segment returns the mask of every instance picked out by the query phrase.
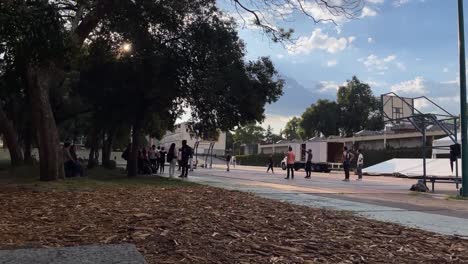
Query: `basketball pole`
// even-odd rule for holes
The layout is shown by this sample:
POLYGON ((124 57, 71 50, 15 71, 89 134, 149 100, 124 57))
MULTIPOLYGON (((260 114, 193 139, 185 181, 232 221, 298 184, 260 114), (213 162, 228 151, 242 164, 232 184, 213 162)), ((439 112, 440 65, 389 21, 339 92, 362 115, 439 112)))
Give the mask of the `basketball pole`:
POLYGON ((460 75, 460 115, 461 127, 462 163, 462 187, 460 193, 463 197, 468 197, 468 162, 467 129, 467 111, 466 88, 466 76, 465 53, 464 26, 463 5, 463 0, 458 0, 458 14, 459 36, 459 53, 460 75))

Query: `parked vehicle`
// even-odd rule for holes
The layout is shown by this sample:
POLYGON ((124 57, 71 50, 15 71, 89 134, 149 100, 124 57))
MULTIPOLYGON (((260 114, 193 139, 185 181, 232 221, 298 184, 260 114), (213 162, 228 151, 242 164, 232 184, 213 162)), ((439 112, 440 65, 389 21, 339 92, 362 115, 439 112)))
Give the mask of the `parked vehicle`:
MULTIPOLYGON (((316 172, 329 172, 332 170, 337 170, 342 169, 342 156, 343 148, 344 144, 337 142, 315 141, 306 141, 308 142, 292 144, 291 146, 296 156, 296 161, 294 165, 294 168, 296 171, 300 169, 305 169, 306 157, 306 150, 311 149, 313 154, 312 163, 312 170, 316 172)), ((286 157, 281 162, 281 166, 283 170, 286 170, 286 157)))

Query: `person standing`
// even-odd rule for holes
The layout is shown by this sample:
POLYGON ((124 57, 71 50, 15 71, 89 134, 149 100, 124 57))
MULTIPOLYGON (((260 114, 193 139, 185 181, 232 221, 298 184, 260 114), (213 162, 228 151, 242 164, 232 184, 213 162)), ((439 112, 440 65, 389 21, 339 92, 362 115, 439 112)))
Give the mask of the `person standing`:
POLYGON ((229 172, 230 170, 231 155, 228 149, 226 152, 226 157, 225 155, 226 161, 227 170, 225 171, 229 172))
POLYGON ((313 156, 312 151, 310 148, 307 152, 306 167, 305 165, 306 177, 304 178, 311 178, 312 166, 312 160, 313 156))
POLYGON ((345 179, 342 181, 349 182, 349 175, 350 163, 354 156, 351 152, 349 152, 347 147, 345 146, 344 145, 343 152, 343 158, 342 156, 343 162, 343 167, 345 174, 345 179))
POLYGON ((160 170, 160 174, 163 174, 165 170, 166 153, 165 149, 163 148, 165 147, 161 147, 161 151, 158 153, 160 154, 159 161, 160 170))
POLYGON ((273 155, 270 155, 268 159, 268 164, 267 173, 269 173, 270 168, 271 170, 274 175, 273 164, 273 155))
POLYGON ((181 167, 182 163, 181 164, 182 156, 182 150, 180 147, 177 154, 178 170, 179 171, 181 171, 181 167))
POLYGON ((286 154, 287 162, 287 177, 284 179, 289 179, 290 175, 290 171, 291 173, 291 179, 294 179, 294 171, 295 155, 293 151, 291 146, 289 146, 289 150, 286 154))
POLYGON ((169 177, 173 177, 175 172, 176 161, 175 148, 175 143, 172 143, 167 154, 167 161, 169 164, 169 177))
POLYGON ((357 165, 357 171, 358 177, 357 181, 362 181, 362 171, 364 159, 362 152, 359 148, 357 151, 358 152, 357 165))
POLYGON ((152 170, 153 173, 157 173, 157 161, 156 150, 156 146, 154 145, 152 145, 148 152, 149 156, 149 158, 152 170))
POLYGON ((185 140, 182 141, 182 146, 181 150, 182 154, 181 165, 182 172, 180 176, 179 177, 183 178, 187 178, 188 176, 188 171, 189 167, 188 162, 189 159, 192 154, 192 149, 187 145, 187 141, 185 140))

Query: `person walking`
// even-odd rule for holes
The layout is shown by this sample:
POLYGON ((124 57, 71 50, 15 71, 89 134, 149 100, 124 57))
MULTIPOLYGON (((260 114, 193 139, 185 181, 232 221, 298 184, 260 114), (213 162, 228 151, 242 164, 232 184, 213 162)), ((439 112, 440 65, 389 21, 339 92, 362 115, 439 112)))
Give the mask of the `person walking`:
POLYGON ((167 161, 169 164, 169 177, 173 177, 174 176, 176 163, 177 162, 175 152, 175 143, 172 143, 167 154, 167 161))
POLYGON ((312 151, 313 150, 309 149, 306 154, 307 154, 307 156, 305 168, 306 174, 305 178, 309 179, 310 177, 311 179, 312 165, 312 160, 313 156, 312 151))
POLYGON ((183 178, 187 178, 188 176, 188 172, 189 166, 188 161, 190 157, 192 154, 192 149, 187 145, 187 141, 185 140, 182 141, 182 146, 181 150, 182 154, 181 165, 182 172, 180 176, 179 177, 183 178))
POLYGON ((357 171, 358 177, 357 181, 362 181, 362 171, 364 159, 362 152, 359 148, 357 151, 358 152, 357 165, 357 171))
POLYGON ((345 146, 344 145, 343 152, 343 158, 342 156, 343 162, 343 167, 345 174, 345 179, 342 181, 349 182, 349 175, 350 163, 354 156, 351 152, 349 152, 347 147, 345 146))
POLYGON ((268 164, 267 173, 269 173, 270 168, 271 170, 274 175, 273 164, 273 155, 270 155, 268 159, 268 164))
POLYGON ((294 179, 294 168, 295 158, 295 154, 292 150, 292 148, 293 147, 289 146, 289 150, 286 154, 287 162, 287 177, 284 179, 289 179, 290 175, 290 171, 291 173, 291 179, 294 179))
POLYGON ((229 150, 226 151, 226 157, 225 155, 226 161, 227 170, 225 171, 229 172, 230 170, 231 155, 229 150))

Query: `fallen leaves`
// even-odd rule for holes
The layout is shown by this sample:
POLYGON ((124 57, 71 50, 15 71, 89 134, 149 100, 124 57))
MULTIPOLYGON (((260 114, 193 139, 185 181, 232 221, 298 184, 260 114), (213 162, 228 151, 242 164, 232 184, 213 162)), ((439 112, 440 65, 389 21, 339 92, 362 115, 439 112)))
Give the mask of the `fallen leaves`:
POLYGON ((151 188, 109 189, 92 192, 47 192, 5 187, 0 192, 0 248, 13 248, 33 246, 57 247, 89 244, 134 243, 149 263, 363 263, 468 263, 468 240, 445 236, 352 216, 344 213, 307 208, 256 197, 250 194, 207 187, 194 187, 159 189, 151 188))

